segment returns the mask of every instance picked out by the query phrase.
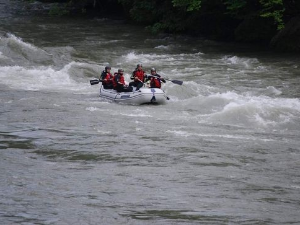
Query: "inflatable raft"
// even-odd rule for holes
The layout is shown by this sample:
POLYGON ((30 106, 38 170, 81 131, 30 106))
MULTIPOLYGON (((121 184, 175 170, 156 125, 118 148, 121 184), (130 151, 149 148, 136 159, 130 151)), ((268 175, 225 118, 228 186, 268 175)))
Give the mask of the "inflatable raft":
POLYGON ((137 105, 146 104, 165 104, 168 99, 164 91, 158 88, 148 88, 144 87, 137 91, 129 92, 118 92, 112 89, 104 89, 103 85, 101 85, 100 90, 100 97, 113 101, 120 103, 137 105))

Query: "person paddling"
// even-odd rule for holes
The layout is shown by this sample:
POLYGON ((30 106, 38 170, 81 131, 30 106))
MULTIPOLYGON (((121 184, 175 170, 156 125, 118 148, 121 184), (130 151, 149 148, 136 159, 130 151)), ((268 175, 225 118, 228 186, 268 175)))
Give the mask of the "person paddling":
POLYGON ((147 76, 147 80, 150 80, 150 88, 161 88, 161 82, 166 83, 165 79, 163 78, 158 74, 157 73, 155 68, 152 68, 151 71, 151 75, 149 75, 147 76))
POLYGON ((133 90, 133 88, 129 86, 125 85, 124 75, 122 74, 124 74, 124 70, 122 69, 118 69, 118 72, 114 74, 113 83, 113 88, 118 92, 132 92, 133 90))
POLYGON ((142 64, 137 64, 137 66, 135 70, 134 70, 132 74, 131 79, 135 80, 134 81, 129 83, 129 86, 133 86, 136 87, 136 91, 137 91, 144 85, 145 73, 142 68, 142 64))
POLYGON ((106 89, 112 89, 113 87, 113 76, 110 71, 111 71, 111 67, 110 66, 106 66, 101 75, 102 84, 105 90, 106 89))

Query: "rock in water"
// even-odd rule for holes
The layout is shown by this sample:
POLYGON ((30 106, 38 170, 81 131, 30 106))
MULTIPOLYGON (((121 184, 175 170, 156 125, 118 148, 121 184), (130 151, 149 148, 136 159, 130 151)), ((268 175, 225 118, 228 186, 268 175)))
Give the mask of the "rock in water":
POLYGON ((291 19, 285 26, 285 28, 272 38, 271 43, 271 47, 281 51, 285 51, 300 52, 300 16, 296 16, 291 19))

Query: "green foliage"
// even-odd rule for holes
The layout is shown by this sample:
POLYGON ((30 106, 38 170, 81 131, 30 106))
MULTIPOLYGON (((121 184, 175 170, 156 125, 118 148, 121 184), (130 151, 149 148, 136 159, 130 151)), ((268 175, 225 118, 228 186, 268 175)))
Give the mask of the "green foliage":
POLYGON ((229 0, 225 0, 224 3, 227 7, 227 9, 231 15, 238 16, 243 18, 244 17, 251 14, 258 14, 262 17, 267 18, 272 18, 277 26, 278 31, 279 30, 283 28, 284 28, 283 16, 285 10, 283 6, 283 0, 229 0), (256 4, 256 7, 252 7, 255 6, 256 4))
POLYGON ((118 0, 119 3, 123 5, 124 9, 128 12, 130 17, 136 22, 143 24, 151 23, 155 23, 156 22, 156 18, 159 14, 160 12, 160 8, 156 0, 118 0))
POLYGON ((281 0, 259 0, 260 4, 264 7, 263 8, 261 15, 263 17, 269 18, 269 17, 273 18, 278 30, 280 30, 284 28, 283 15, 285 10, 283 6, 283 1, 281 0))
POLYGON ((69 3, 60 4, 56 3, 54 3, 50 9, 49 11, 49 15, 54 16, 59 16, 68 15, 70 12, 68 8, 69 8, 69 3))
MULTIPOLYGON (((51 15, 61 16, 68 14, 72 10, 72 14, 76 9, 76 12, 89 14, 92 8, 100 14, 104 11, 110 12, 111 9, 116 9, 115 13, 120 13, 135 22, 147 26, 147 29, 154 33, 163 32, 180 32, 187 31, 192 33, 223 37, 226 36, 235 37, 237 27, 245 37, 250 33, 256 31, 257 39, 259 42, 259 35, 264 35, 268 38, 268 34, 273 35, 276 31, 275 24, 280 31, 284 26, 283 18, 288 18, 288 4, 297 0, 40 0, 47 1, 61 2, 54 4, 49 13, 51 15), (255 29, 254 28, 267 26, 271 29, 255 29), (72 5, 69 3, 62 3, 62 2, 73 1, 72 5), (286 5, 287 11, 285 11, 283 1, 286 5), (244 29, 246 25, 249 29, 244 29)), ((293 7, 293 14, 299 14, 299 8, 293 7)))
POLYGON ((224 3, 227 7, 227 9, 230 13, 235 15, 239 13, 239 11, 245 7, 247 3, 247 1, 245 0, 225 0, 224 3))
POLYGON ((168 28, 166 24, 159 22, 155 23, 155 24, 151 26, 147 26, 146 29, 151 31, 152 33, 156 34, 167 29, 168 28))
POLYGON ((192 11, 196 11, 200 9, 201 7, 201 0, 172 0, 173 6, 176 7, 184 8, 185 10, 189 12, 192 11))
POLYGON ((135 3, 130 11, 130 14, 133 19, 138 22, 144 23, 145 22, 149 22, 153 21, 153 17, 156 11, 157 11, 155 3, 155 1, 143 0, 141 1, 135 1, 135 3))
POLYGON ((145 29, 152 31, 151 32, 155 34, 163 31, 174 32, 180 32, 184 30, 185 30, 185 24, 178 21, 167 19, 169 20, 165 21, 158 22, 151 26, 149 26, 145 29))

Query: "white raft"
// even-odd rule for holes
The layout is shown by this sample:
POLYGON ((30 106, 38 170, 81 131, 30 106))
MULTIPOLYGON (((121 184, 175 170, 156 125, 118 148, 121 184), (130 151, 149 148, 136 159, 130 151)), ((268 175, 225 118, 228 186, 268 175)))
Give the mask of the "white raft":
POLYGON ((103 85, 101 85, 100 90, 100 97, 120 103, 137 105, 146 104, 165 104, 168 99, 164 91, 158 88, 145 88, 147 87, 142 88, 138 91, 128 92, 118 92, 112 89, 104 89, 103 85))

